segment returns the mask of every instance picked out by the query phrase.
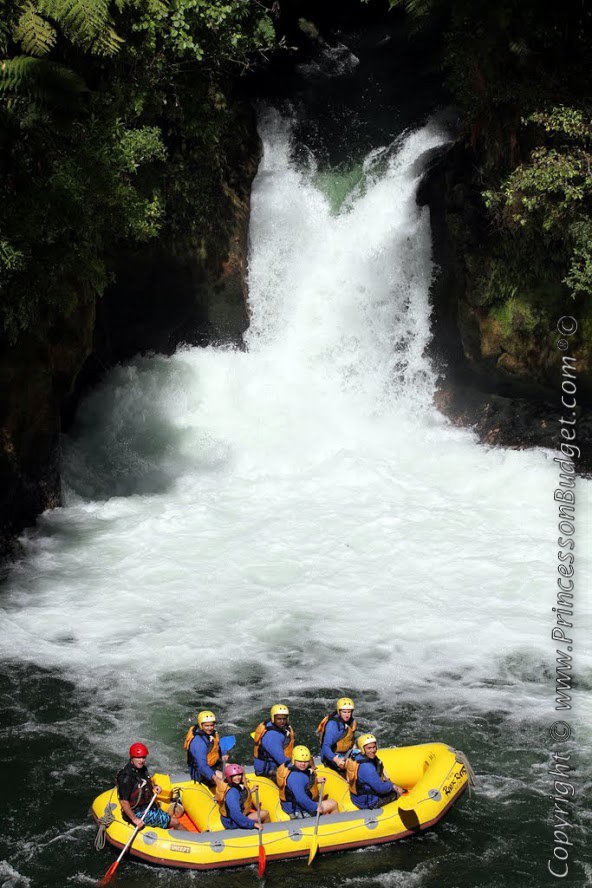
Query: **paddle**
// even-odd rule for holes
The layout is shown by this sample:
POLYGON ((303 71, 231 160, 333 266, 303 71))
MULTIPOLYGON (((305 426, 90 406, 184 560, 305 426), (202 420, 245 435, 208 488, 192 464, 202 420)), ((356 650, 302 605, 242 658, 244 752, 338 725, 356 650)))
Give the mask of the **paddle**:
POLYGON ((101 888, 109 884, 126 852, 131 845, 140 829, 144 823, 145 818, 153 804, 156 800, 158 793, 154 792, 152 798, 143 814, 140 825, 136 826, 130 838, 117 859, 109 868, 99 883, 101 888))
MULTIPOLYGON (((259 878, 262 878, 265 872, 266 864, 266 855, 263 843, 262 829, 258 829, 259 845, 258 872, 259 878)), ((254 794, 258 821, 257 821, 260 827, 262 826, 261 820, 259 794, 258 789, 255 789, 254 794)))
POLYGON ((420 822, 417 814, 414 809, 406 809, 399 807, 398 812, 405 829, 412 831, 417 830, 420 826, 420 822))
POLYGON ((219 745, 221 755, 225 755, 234 747, 236 743, 236 739, 234 735, 229 735, 220 738, 219 745))
POLYGON ((325 779, 320 779, 318 782, 320 787, 319 792, 319 800, 317 806, 316 818, 312 840, 308 858, 307 865, 311 864, 318 850, 318 832, 321 809, 321 805, 323 797, 323 788, 325 783, 325 779))

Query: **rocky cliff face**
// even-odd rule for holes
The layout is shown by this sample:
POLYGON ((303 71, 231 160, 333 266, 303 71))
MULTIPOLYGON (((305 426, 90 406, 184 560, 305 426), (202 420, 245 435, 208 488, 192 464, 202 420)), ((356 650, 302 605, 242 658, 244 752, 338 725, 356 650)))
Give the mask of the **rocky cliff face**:
POLYGON ((0 399, 0 553, 9 550, 14 533, 34 521, 37 513, 60 504, 59 440, 61 403, 71 395, 77 378, 92 348, 95 313, 95 299, 81 293, 78 303, 57 320, 45 338, 34 332, 26 333, 15 347, 5 346, 0 355, 0 373, 3 383, 0 399))
POLYGON ((17 532, 34 522, 38 513, 61 504, 60 457, 60 431, 72 421, 81 393, 114 364, 144 350, 171 353, 179 343, 205 344, 214 340, 239 343, 248 323, 245 281, 250 190, 261 152, 252 109, 244 106, 237 110, 237 141, 232 154, 232 172, 227 181, 220 183, 219 219, 190 250, 181 254, 172 246, 154 242, 141 250, 121 256, 115 282, 98 302, 93 296, 81 294, 77 304, 52 324, 50 333, 43 336, 30 332, 16 346, 0 345, 0 371, 4 383, 0 397, 0 555, 11 552, 17 532))
MULTIPOLYGON (((432 351, 442 373, 436 405, 456 423, 474 427, 484 442, 509 446, 558 446, 564 358, 574 359, 577 377, 577 410, 579 437, 583 450, 592 440, 592 308, 584 300, 572 301, 559 281, 542 277, 529 292, 505 294, 493 299, 484 293, 482 272, 487 265, 495 237, 482 209, 474 177, 474 157, 458 143, 433 158, 418 195, 419 202, 430 206, 434 244, 434 257, 439 269, 433 288, 434 337, 432 351), (566 338, 558 331, 558 322, 565 314, 577 319, 577 329, 566 338)), ((581 469, 590 471, 589 458, 580 460, 581 469)))

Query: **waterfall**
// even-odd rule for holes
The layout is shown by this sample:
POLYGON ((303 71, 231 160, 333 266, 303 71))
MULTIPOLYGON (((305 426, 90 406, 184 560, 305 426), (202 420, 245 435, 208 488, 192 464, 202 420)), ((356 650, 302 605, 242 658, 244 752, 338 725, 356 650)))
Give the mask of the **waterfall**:
MULTIPOLYGON (((65 507, 46 513, 23 541, 24 555, 10 573, 0 614, 7 682, 18 686, 18 761, 26 735, 38 739, 44 751, 65 735, 87 756, 74 761, 66 743, 59 767, 71 780, 77 812, 89 805, 88 762, 107 779, 131 739, 146 739, 160 768, 180 769, 180 743, 195 707, 216 708, 221 723, 238 737, 237 754, 246 761, 251 753, 249 731, 276 699, 290 702, 299 738, 314 744, 312 713, 324 712, 342 691, 355 696, 362 722, 377 733, 382 744, 441 740, 464 747, 481 778, 480 792, 488 811, 487 835, 506 835, 505 855, 515 860, 525 854, 523 815, 509 828, 503 800, 514 792, 544 824, 548 786, 543 739, 553 716, 551 613, 555 595, 556 469, 548 452, 493 450, 479 445, 470 431, 453 428, 431 405, 437 378, 425 351, 430 337, 429 288, 433 273, 428 210, 417 207, 415 196, 425 154, 448 138, 434 120, 342 168, 329 170, 295 147, 293 120, 270 110, 260 116, 264 155, 253 188, 248 279, 251 320, 244 351, 217 347, 180 349, 173 357, 146 356, 114 369, 81 405, 75 428, 64 442, 65 507), (55 728, 44 721, 45 706, 68 715, 55 728), (529 771, 528 783, 511 776, 517 760, 529 771), (40 687, 50 702, 39 705, 40 687)), ((591 747, 589 698, 575 690, 574 715, 580 748, 591 747)), ((438 859, 420 862, 412 884, 444 884, 438 859)), ((43 830, 33 843, 18 845, 19 871, 51 844, 43 830)), ((348 857, 346 882, 368 885, 368 857, 348 857)), ((388 866, 372 885, 410 884, 406 865, 388 866)), ((592 674, 590 659, 579 645, 578 668, 582 688, 592 674)), ((589 555, 579 551, 579 571, 589 570, 589 555)), ((589 504, 581 500, 582 527, 589 523, 589 504)), ((159 874, 159 886, 174 884, 175 874, 159 874)), ((249 871, 236 884, 253 882, 249 871)))

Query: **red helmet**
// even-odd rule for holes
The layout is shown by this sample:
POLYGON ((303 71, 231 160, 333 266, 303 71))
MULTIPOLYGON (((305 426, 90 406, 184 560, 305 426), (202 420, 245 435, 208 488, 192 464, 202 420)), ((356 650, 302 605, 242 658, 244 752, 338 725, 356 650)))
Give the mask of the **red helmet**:
POLYGON ((147 747, 143 743, 137 742, 131 745, 129 749, 129 754, 130 758, 139 757, 144 757, 148 756, 149 752, 147 747))
POLYGON ((244 774, 244 770, 242 766, 238 764, 227 764, 224 768, 224 778, 228 780, 234 776, 244 774))

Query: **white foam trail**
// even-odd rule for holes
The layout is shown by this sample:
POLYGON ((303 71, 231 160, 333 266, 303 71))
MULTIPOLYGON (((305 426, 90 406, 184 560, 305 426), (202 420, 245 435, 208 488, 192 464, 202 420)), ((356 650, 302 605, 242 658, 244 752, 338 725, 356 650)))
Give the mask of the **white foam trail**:
POLYGON ((2 860, 0 863, 0 876, 3 888, 28 888, 31 884, 31 879, 21 875, 18 871, 14 869, 8 861, 2 860))
MULTIPOLYGON (((210 348, 182 350, 171 358, 143 358, 113 372, 82 406, 76 430, 66 445, 66 471, 71 489, 66 508, 46 514, 27 544, 28 556, 13 572, 0 620, 6 656, 66 670, 80 685, 107 686, 114 699, 166 701, 172 688, 223 682, 229 690, 259 680, 280 691, 308 687, 376 688, 387 703, 424 699, 451 710, 467 702, 485 710, 499 708, 515 719, 552 716, 553 689, 541 683, 542 670, 554 668, 555 647, 550 638, 556 564, 556 468, 546 453, 491 450, 477 445, 470 433, 453 429, 430 407, 435 378, 423 351, 429 338, 428 288, 431 276, 429 218, 415 203, 417 157, 446 137, 431 124, 368 159, 364 184, 337 216, 314 183, 314 170, 301 170, 291 161, 289 124, 272 114, 263 122, 264 157, 254 186, 249 277, 252 320, 245 352, 210 348)), ((590 614, 582 600, 577 640, 580 676, 592 666, 581 642, 590 614)), ((589 482, 582 481, 579 523, 590 527, 589 482)), ((585 553, 579 552, 580 583, 590 575, 585 553)))

